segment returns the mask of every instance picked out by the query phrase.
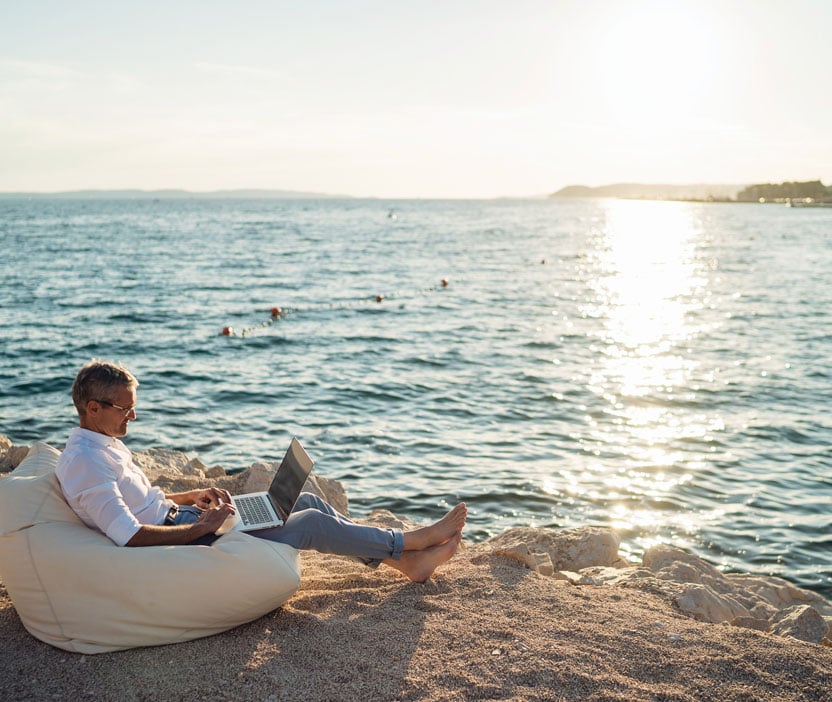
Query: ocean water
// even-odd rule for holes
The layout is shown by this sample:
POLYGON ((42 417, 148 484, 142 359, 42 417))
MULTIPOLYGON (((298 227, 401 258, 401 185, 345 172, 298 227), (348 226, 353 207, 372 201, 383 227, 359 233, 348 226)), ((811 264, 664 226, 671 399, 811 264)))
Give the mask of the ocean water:
POLYGON ((620 531, 623 553, 635 561, 649 545, 664 542, 690 549, 726 570, 777 574, 832 597, 832 423, 828 413, 832 364, 832 211, 774 206, 617 201, 147 200, 5 200, 0 202, 0 432, 22 445, 42 438, 61 446, 75 422, 69 391, 76 369, 93 357, 124 361, 140 379, 138 415, 127 440, 134 450, 155 446, 183 450, 207 463, 238 470, 257 460, 279 460, 291 435, 300 436, 324 475, 344 481, 354 514, 384 506, 417 519, 435 518, 459 499, 470 504, 469 538, 481 539, 515 525, 562 527, 605 524, 620 531), (275 305, 286 314, 269 324, 275 305))

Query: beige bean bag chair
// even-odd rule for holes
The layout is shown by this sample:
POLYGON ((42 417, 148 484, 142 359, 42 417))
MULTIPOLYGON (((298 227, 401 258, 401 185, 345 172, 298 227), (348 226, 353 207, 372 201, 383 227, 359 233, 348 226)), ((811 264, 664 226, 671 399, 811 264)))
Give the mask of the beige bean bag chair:
POLYGON ((186 641, 218 633, 254 619, 280 606, 296 592, 300 581, 298 553, 293 548, 240 533, 227 533, 211 546, 118 547, 105 536, 85 526, 65 502, 54 472, 60 452, 44 443, 36 443, 16 470, 0 481, 0 576, 26 629, 38 639, 65 650, 87 654, 186 641))

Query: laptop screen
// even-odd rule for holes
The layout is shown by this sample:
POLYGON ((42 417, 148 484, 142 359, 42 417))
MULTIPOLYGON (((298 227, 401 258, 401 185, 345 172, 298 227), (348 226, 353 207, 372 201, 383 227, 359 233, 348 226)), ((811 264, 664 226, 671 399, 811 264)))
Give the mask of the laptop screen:
POLYGON ((269 495, 281 518, 285 521, 291 512, 313 466, 313 462, 298 440, 293 438, 289 448, 268 490, 269 495))

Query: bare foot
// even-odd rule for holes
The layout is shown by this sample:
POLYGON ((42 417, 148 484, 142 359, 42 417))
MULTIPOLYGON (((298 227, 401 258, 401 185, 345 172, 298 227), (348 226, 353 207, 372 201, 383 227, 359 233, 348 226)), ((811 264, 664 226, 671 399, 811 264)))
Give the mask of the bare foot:
POLYGON ((404 533, 404 551, 418 551, 447 542, 464 527, 467 517, 467 506, 463 503, 459 503, 442 518, 432 525, 404 533))
POLYGON ((387 565, 400 571, 412 581, 422 583, 427 581, 438 567, 452 558, 456 552, 461 540, 461 533, 457 533, 444 543, 429 547, 423 550, 405 552, 399 560, 387 559, 382 561, 387 565))

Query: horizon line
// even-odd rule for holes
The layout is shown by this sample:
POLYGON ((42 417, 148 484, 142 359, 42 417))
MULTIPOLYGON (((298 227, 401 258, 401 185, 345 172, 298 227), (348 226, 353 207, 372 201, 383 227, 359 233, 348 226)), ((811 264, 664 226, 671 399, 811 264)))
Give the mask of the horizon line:
MULTIPOLYGON (((556 198, 565 190, 577 189, 596 191, 623 187, 656 189, 665 188, 679 191, 688 188, 744 189, 750 183, 652 183, 628 181, 619 181, 599 186, 588 186, 580 184, 572 184, 543 193, 516 195, 480 195, 462 196, 432 195, 428 196, 388 195, 359 195, 279 188, 246 187, 199 190, 178 187, 156 188, 129 187, 121 188, 78 188, 58 190, 0 190, 0 198, 90 198, 101 197, 115 199, 119 197, 141 199, 145 198, 172 199, 193 197, 204 198, 242 197, 248 199, 321 199, 414 200, 538 200, 556 198)), ((806 182, 814 181, 781 181, 780 184, 806 182)), ((564 197, 582 197, 577 194, 564 197)), ((599 193, 589 197, 600 197, 599 193)), ((766 185, 774 184, 767 181, 766 185)))
POLYGON ((199 197, 225 197, 235 195, 242 195, 249 198, 300 199, 368 199, 391 200, 459 200, 526 199, 544 199, 550 197, 551 193, 532 195, 452 196, 396 196, 358 195, 273 188, 224 188, 208 190, 192 190, 183 188, 79 188, 67 190, 33 190, 29 191, 17 190, 0 190, 0 197, 90 197, 98 195, 106 195, 112 197, 123 195, 138 197, 162 197, 171 199, 194 196, 199 197))

